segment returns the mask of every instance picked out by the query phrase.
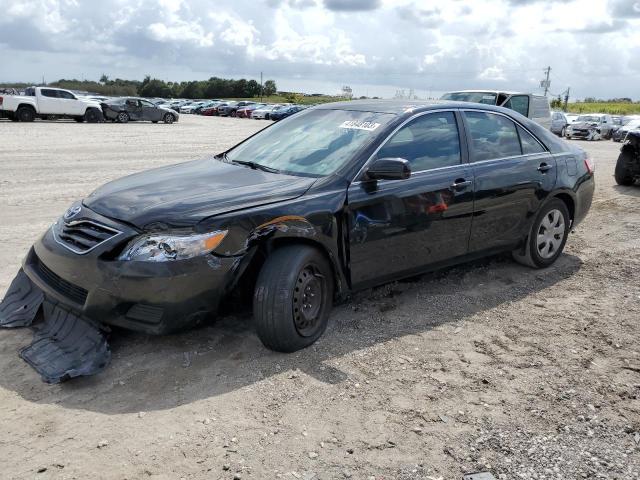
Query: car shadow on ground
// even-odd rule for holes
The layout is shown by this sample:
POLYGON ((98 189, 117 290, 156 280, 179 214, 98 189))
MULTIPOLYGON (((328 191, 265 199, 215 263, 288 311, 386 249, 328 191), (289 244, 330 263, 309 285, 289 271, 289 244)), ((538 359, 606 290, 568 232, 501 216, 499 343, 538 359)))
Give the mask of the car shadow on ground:
POLYGON ((404 336, 422 334, 443 325, 461 322, 474 315, 553 287, 576 274, 583 263, 577 256, 565 254, 550 269, 534 270, 518 265, 505 256, 493 257, 359 293, 334 308, 328 329, 319 341, 307 349, 291 354, 274 353, 263 347, 253 330, 250 314, 228 315, 212 325, 172 336, 155 337, 121 331, 115 332, 110 341, 113 354, 111 364, 101 373, 92 377, 78 378, 60 385, 47 385, 41 382, 37 374, 18 358, 15 351, 30 335, 21 334, 8 349, 5 345, 13 332, 3 332, 5 346, 0 352, 1 386, 30 401, 110 414, 168 409, 224 394, 245 387, 260 389, 261 382, 272 382, 277 375, 307 374, 319 382, 334 384, 347 380, 350 374, 340 369, 341 357, 368 347, 375 347, 404 336))
POLYGON ((640 197, 640 181, 636 181, 633 186, 628 186, 614 185, 614 190, 618 193, 625 195, 636 197, 640 197))

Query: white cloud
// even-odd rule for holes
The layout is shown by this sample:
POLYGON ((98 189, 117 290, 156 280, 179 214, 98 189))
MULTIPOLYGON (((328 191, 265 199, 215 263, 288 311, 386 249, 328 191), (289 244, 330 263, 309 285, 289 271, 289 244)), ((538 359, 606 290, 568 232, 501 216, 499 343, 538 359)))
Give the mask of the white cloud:
POLYGON ((0 58, 4 59, 0 80, 32 80, 45 73, 48 78, 84 76, 98 77, 103 72, 113 76, 141 78, 146 73, 167 79, 180 80, 218 76, 256 75, 260 70, 296 89, 318 89, 318 85, 364 84, 385 86, 392 94, 395 88, 434 89, 438 90, 500 86, 504 88, 537 90, 544 66, 552 65, 552 91, 569 87, 582 96, 637 96, 636 78, 640 75, 640 35, 639 0, 604 0, 584 6, 583 0, 479 0, 473 3, 453 0, 436 4, 415 0, 363 0, 358 2, 314 0, 103 0, 96 2, 73 0, 0 0, 0 58))

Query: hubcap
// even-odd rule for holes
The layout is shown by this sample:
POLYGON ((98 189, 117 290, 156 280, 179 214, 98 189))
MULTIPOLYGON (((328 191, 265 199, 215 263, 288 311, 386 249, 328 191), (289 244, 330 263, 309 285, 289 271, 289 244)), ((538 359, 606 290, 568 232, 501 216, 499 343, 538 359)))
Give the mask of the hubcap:
POLYGON ((299 334, 306 337, 311 336, 315 333, 320 326, 320 316, 322 308, 325 287, 323 278, 316 270, 313 266, 307 266, 299 273, 294 290, 293 299, 293 313, 295 326, 299 334))
POLYGON ((565 222, 564 217, 561 211, 554 209, 547 213, 540 223, 537 235, 537 249, 538 253, 542 258, 547 259, 552 257, 557 253, 561 246, 565 233, 565 222))

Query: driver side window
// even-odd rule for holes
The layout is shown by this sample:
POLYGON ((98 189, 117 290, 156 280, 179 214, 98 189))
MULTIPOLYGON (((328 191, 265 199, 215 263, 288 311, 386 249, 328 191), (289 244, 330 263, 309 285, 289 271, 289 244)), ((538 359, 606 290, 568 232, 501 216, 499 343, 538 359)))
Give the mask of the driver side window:
POLYGON ((412 171, 416 172, 461 164, 461 150, 457 123, 453 112, 438 112, 423 115, 411 121, 395 133, 383 146, 377 153, 377 158, 402 158, 410 162, 412 171))

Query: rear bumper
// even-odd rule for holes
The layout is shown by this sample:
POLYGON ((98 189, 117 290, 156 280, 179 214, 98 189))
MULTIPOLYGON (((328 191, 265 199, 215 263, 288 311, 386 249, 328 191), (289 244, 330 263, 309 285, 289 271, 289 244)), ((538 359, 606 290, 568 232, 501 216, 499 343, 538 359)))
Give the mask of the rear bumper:
POLYGON ((195 325, 207 317, 216 313, 219 305, 240 272, 242 257, 225 258, 208 255, 182 261, 160 263, 110 260, 105 259, 105 254, 115 246, 106 245, 86 255, 79 255, 58 244, 50 228, 31 248, 23 263, 24 271, 33 283, 43 291, 46 297, 65 306, 79 315, 98 322, 152 334, 165 334, 195 325))
POLYGON ((586 216, 591 206, 595 188, 595 179, 594 175, 585 175, 580 181, 580 183, 576 190, 576 194, 575 211, 573 225, 574 226, 580 223, 586 216))

